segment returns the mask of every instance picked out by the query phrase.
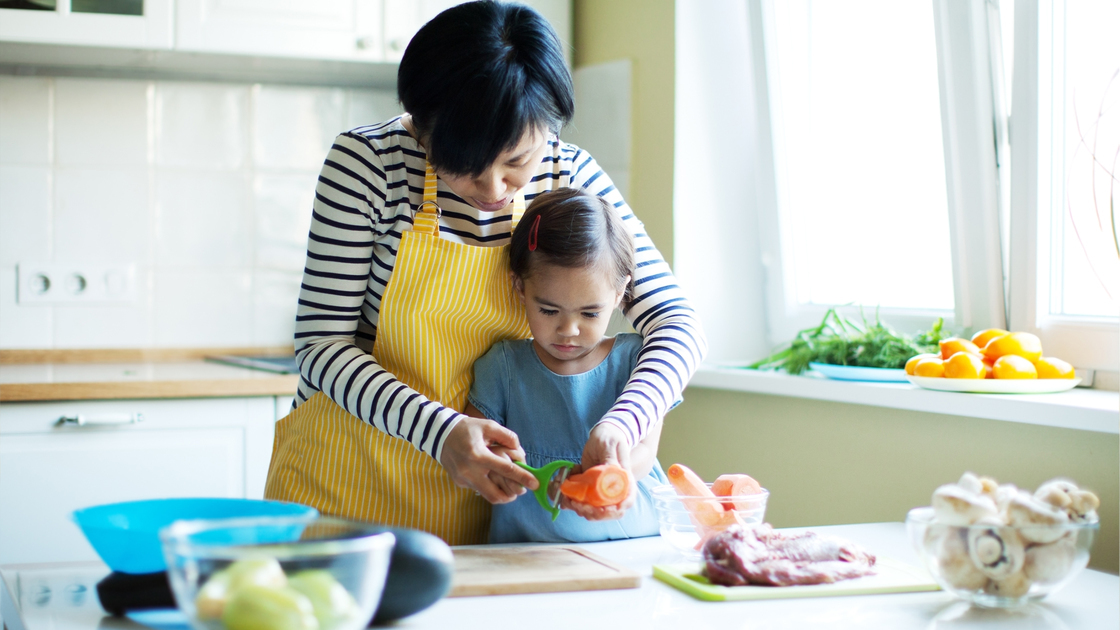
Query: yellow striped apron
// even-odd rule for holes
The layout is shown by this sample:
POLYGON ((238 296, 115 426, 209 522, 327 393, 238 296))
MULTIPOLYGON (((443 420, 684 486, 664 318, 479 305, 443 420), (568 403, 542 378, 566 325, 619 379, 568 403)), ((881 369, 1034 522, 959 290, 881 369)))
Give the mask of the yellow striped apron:
MULTIPOLYGON (((472 364, 499 340, 531 336, 522 304, 515 295, 508 276, 508 247, 476 247, 439 239, 439 209, 436 203, 437 178, 428 164, 423 204, 414 216, 413 229, 403 233, 394 268, 381 303, 373 355, 384 368, 424 396, 455 410, 463 410, 472 380, 472 364)), ((322 514, 424 530, 454 545, 487 543, 491 505, 471 490, 457 487, 438 462, 403 439, 393 437, 351 415, 320 391, 277 423, 272 457, 265 492, 267 499, 292 501, 317 508, 322 514)), ((525 210, 524 195, 519 192, 514 200, 513 225, 525 210)))

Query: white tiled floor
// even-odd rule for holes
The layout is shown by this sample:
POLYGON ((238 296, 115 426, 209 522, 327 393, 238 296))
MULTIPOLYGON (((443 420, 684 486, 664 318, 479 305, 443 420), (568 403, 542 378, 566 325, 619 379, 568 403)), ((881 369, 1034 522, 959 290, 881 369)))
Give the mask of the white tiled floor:
POLYGON ((391 118, 401 112, 393 92, 266 85, 0 76, 0 311, 0 348, 278 345, 291 343, 315 185, 324 159, 337 133, 391 118), (132 263, 138 274, 138 297, 135 303, 78 307, 18 305, 16 301, 16 265, 22 262, 132 263))

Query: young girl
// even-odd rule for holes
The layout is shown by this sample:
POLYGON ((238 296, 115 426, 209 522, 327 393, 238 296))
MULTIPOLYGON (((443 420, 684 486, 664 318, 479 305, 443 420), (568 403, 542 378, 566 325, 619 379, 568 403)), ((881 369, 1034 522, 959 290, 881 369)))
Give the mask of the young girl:
MULTIPOLYGON (((495 420, 518 435, 528 466, 539 467, 560 458, 579 463, 590 433, 612 406, 630 378, 641 349, 641 337, 635 333, 604 337, 613 310, 628 299, 634 268, 634 242, 617 213, 604 199, 573 189, 561 189, 538 196, 511 235, 510 264, 513 285, 525 308, 532 339, 499 342, 474 364, 474 382, 469 394, 468 415, 495 420)), ((661 428, 659 422, 630 452, 629 467, 637 483, 628 500, 618 507, 596 507, 563 498, 563 510, 555 522, 528 492, 510 503, 494 505, 490 529, 490 542, 583 542, 657 535, 658 525, 650 493, 651 488, 668 482, 655 454, 661 428)))

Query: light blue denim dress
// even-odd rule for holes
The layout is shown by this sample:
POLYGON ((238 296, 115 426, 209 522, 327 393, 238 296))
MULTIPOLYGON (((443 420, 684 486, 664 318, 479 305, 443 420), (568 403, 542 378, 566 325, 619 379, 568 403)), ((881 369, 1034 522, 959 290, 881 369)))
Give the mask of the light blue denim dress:
MULTIPOLYGON (((532 346, 532 340, 503 341, 495 345, 474 364, 474 381, 469 396, 470 402, 487 417, 502 424, 516 433, 525 452, 528 466, 540 467, 559 458, 579 463, 589 432, 614 404, 629 380, 643 339, 637 334, 618 334, 607 358, 592 370, 578 375, 558 375, 544 366, 532 346)), ((562 510, 556 520, 538 504, 533 494, 527 492, 511 503, 493 506, 489 543, 536 542, 590 542, 656 535, 660 533, 650 489, 669 482, 661 466, 656 460, 652 472, 638 482, 638 494, 636 504, 619 520, 591 522, 569 510, 562 510)))

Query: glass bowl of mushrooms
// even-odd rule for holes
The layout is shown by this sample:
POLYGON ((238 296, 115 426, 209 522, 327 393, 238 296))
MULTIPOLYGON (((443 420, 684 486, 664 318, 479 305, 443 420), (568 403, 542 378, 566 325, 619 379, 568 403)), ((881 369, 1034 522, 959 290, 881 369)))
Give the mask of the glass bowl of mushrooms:
POLYGON ((1067 480, 1057 479, 1044 483, 1033 493, 1010 484, 999 484, 993 479, 966 473, 957 483, 944 485, 934 492, 930 506, 911 509, 906 520, 910 539, 925 566, 943 589, 976 605, 994 608, 1016 607, 1042 598, 1063 588, 1088 564, 1092 544, 1099 528, 1096 510, 1100 502, 1096 495, 1067 480))

